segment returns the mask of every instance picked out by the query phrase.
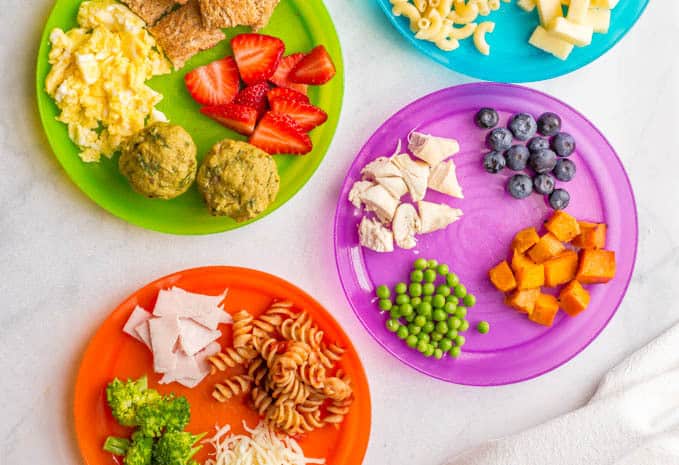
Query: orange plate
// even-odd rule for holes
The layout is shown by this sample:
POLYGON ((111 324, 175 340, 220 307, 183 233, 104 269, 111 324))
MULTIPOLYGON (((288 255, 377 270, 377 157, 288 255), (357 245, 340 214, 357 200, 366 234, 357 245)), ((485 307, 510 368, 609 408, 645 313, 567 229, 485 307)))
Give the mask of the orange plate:
MULTIPOLYGON (((347 349, 340 365, 351 376, 355 399, 340 429, 329 426, 297 439, 308 457, 324 457, 329 465, 360 465, 363 459, 369 438, 371 419, 370 394, 364 370, 353 345, 335 320, 318 302, 301 290, 280 278, 254 270, 232 267, 206 267, 179 272, 160 279, 138 290, 113 311, 96 333, 86 350, 77 376, 74 405, 75 427, 78 443, 85 463, 89 465, 114 465, 118 463, 112 455, 100 449, 108 435, 129 435, 131 431, 118 425, 111 415, 106 403, 104 392, 107 383, 115 377, 126 379, 148 374, 150 386, 163 393, 173 392, 187 397, 191 405, 192 415, 187 431, 214 433, 216 425, 230 424, 236 433, 243 432, 242 423, 244 419, 251 428, 258 422, 258 416, 239 398, 223 404, 215 402, 210 395, 214 383, 224 377, 223 373, 208 377, 193 390, 174 383, 167 385, 158 385, 159 375, 154 373, 151 353, 144 345, 122 332, 124 324, 136 304, 151 310, 159 290, 173 286, 177 286, 189 291, 211 295, 218 295, 229 288, 224 307, 232 314, 244 308, 257 315, 266 309, 274 298, 290 300, 299 308, 307 310, 331 342, 335 341, 347 349)), ((230 343, 230 326, 223 326, 222 346, 230 343)), ((195 458, 202 463, 212 448, 207 444, 195 458)))

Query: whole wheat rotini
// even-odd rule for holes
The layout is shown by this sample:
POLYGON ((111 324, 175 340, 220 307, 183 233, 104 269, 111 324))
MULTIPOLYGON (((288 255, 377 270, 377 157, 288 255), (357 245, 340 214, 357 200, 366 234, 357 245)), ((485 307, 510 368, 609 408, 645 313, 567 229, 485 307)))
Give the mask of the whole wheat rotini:
POLYGON ((247 393, 251 391, 253 385, 253 381, 251 377, 246 375, 238 375, 225 379, 223 382, 215 384, 212 394, 213 398, 220 402, 225 402, 232 398, 232 397, 247 393))
POLYGON ((253 329, 253 321, 254 319, 250 313, 245 310, 241 310, 234 315, 232 328, 233 332, 233 348, 239 348, 251 346, 253 337, 252 333, 253 329))

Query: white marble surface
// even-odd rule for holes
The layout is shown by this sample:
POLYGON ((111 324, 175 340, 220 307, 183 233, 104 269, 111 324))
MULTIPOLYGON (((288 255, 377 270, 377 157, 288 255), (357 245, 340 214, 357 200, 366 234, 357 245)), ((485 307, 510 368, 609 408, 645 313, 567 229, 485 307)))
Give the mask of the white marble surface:
POLYGON ((601 375, 612 365, 679 319, 677 273, 679 269, 679 191, 677 187, 677 110, 679 106, 679 55, 675 52, 679 30, 679 3, 674 0, 654 0, 635 28, 613 50, 593 64, 566 77, 533 85, 566 101, 587 115, 608 137, 627 166, 636 194, 640 221, 640 247, 633 283, 616 317, 596 341, 572 362, 538 379, 511 386, 481 389, 449 385, 419 375, 385 353, 365 332, 349 309, 340 288, 333 263, 331 225, 339 185, 358 147, 385 118, 415 98, 444 87, 469 81, 429 61, 404 44, 372 0, 327 0, 343 44, 346 66, 346 101, 337 134, 325 161, 308 185, 286 206, 254 225, 231 233, 200 237, 176 237, 138 229, 106 213, 90 201, 70 182, 51 154, 38 121, 33 85, 34 65, 39 35, 52 0, 4 0, 0 13, 0 261, 2 306, 0 315, 0 464, 79 464, 71 423, 72 388, 76 367, 87 340, 114 305, 140 285, 175 270, 210 264, 242 265, 274 273, 313 293, 332 312, 353 338, 367 369, 373 400, 372 436, 364 464, 430 465, 483 440, 518 431, 581 405, 589 396, 601 375))

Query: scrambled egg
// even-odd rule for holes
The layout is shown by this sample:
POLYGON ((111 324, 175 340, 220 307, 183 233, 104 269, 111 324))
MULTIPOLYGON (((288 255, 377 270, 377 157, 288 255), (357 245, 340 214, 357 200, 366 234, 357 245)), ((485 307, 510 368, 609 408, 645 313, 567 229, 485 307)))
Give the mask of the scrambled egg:
POLYGON ((112 0, 94 0, 83 2, 79 10, 77 20, 80 27, 65 32, 57 27, 51 32, 50 39, 52 46, 49 56, 49 62, 52 67, 46 79, 46 90, 61 110, 58 120, 68 125, 69 136, 81 149, 80 158, 86 162, 99 162, 101 153, 110 158, 128 138, 144 128, 147 123, 168 120, 154 106, 162 99, 162 95, 145 85, 145 81, 156 75, 170 72, 169 64, 157 47, 154 38, 145 30, 145 23, 125 6, 112 0))

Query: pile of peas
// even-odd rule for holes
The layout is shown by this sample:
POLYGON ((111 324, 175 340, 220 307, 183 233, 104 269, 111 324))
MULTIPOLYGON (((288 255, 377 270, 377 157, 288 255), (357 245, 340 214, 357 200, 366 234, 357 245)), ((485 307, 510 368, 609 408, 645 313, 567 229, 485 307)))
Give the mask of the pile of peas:
MULTIPOLYGON (((469 323, 466 318, 468 308, 474 306, 476 302, 475 296, 467 292, 465 286, 461 284, 458 276, 450 271, 448 265, 440 264, 434 259, 428 260, 421 258, 414 261, 409 285, 403 282, 396 284, 394 288, 395 297, 392 301, 392 294, 388 286, 382 284, 376 288, 379 310, 390 313, 385 325, 389 331, 393 332, 410 347, 417 350, 425 356, 440 359, 447 353, 452 357, 458 357, 466 340, 462 334, 469 329, 469 323), (443 277, 444 283, 436 285, 438 277, 443 277)), ((478 327, 479 332, 487 333, 489 329, 488 322, 481 322, 478 327)))

